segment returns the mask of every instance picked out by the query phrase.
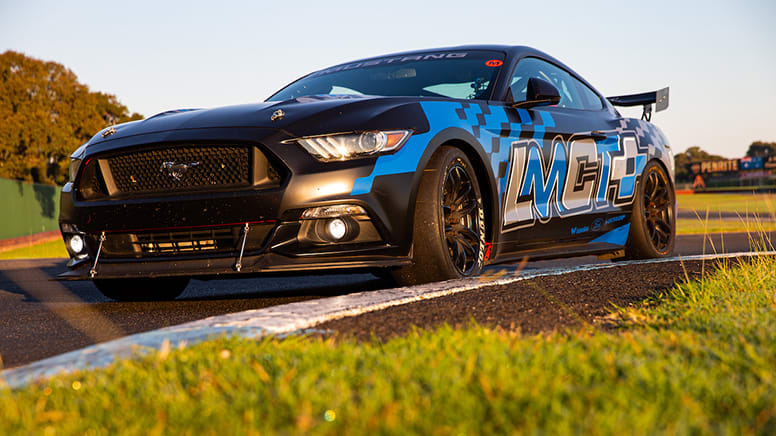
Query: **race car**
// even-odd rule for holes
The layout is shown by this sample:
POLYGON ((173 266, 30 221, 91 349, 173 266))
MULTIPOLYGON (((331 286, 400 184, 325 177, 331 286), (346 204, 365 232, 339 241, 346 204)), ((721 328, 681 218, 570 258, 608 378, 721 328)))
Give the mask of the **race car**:
POLYGON ((370 271, 404 285, 477 276, 486 265, 526 259, 542 259, 594 254, 610 258, 655 258, 673 253, 675 228, 674 161, 667 138, 650 120, 653 111, 668 107, 668 88, 659 91, 605 98, 569 67, 539 50, 522 46, 485 45, 419 50, 359 60, 313 72, 284 87, 264 102, 211 109, 174 110, 102 130, 72 154, 70 181, 62 188, 60 228, 71 259, 60 279, 89 279, 108 297, 120 300, 172 299, 181 294, 190 280, 310 272, 370 271), (624 118, 614 106, 643 106, 643 119, 624 118))

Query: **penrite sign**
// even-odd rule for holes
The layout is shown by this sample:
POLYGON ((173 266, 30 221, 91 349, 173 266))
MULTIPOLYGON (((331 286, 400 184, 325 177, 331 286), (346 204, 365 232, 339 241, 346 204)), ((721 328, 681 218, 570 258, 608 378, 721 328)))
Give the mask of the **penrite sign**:
POLYGON ((732 160, 708 161, 698 162, 691 164, 691 169, 693 173, 698 174, 729 172, 735 172, 739 170, 739 159, 730 159, 732 160))
POLYGON ((730 159, 714 161, 708 161, 696 162, 689 164, 689 168, 692 174, 730 173, 744 171, 760 170, 765 169, 770 170, 776 168, 776 156, 770 156, 768 157, 746 157, 739 159, 730 159))

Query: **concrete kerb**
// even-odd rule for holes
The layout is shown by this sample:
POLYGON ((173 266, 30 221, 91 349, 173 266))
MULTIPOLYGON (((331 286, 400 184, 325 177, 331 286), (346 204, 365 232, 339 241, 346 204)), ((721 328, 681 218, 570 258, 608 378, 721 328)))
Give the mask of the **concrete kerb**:
POLYGON ((560 275, 574 272, 616 268, 626 265, 704 260, 765 255, 776 255, 776 251, 762 252, 745 252, 716 255, 700 255, 636 261, 523 271, 518 275, 509 275, 498 277, 483 277, 434 283, 409 287, 371 291, 305 301, 211 317, 179 325, 132 335, 108 342, 98 344, 0 372, 0 383, 4 382, 13 389, 22 387, 33 381, 64 373, 69 373, 85 369, 105 367, 117 359, 130 357, 136 353, 149 352, 161 348, 166 341, 172 349, 184 344, 192 344, 223 335, 236 335, 248 338, 259 338, 271 335, 281 335, 304 331, 324 322, 357 315, 424 300, 431 299, 486 287, 503 285, 544 276, 560 275))

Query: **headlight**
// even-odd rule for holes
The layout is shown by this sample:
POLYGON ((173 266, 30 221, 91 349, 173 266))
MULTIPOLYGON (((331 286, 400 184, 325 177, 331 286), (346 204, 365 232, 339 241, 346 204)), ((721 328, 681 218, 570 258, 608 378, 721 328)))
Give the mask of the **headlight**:
POLYGON ((81 159, 73 159, 72 157, 70 162, 69 169, 69 180, 70 182, 74 182, 76 175, 81 163, 81 159))
POLYGON ((87 144, 83 144, 70 155, 71 161, 69 167, 69 181, 74 182, 76 176, 86 149, 87 144))
POLYGON ((397 149, 403 145, 411 134, 410 130, 399 130, 397 131, 369 131, 360 133, 327 135, 301 138, 295 140, 317 159, 325 162, 351 159, 397 149))

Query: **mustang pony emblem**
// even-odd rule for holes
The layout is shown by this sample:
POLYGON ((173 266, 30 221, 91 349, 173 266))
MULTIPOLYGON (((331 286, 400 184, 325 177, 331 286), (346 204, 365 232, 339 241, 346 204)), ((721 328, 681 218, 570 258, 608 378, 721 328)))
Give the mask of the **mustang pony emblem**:
POLYGON ((176 181, 180 181, 187 171, 192 167, 196 166, 200 164, 199 162, 181 163, 176 163, 171 161, 167 161, 162 163, 160 169, 160 173, 165 173, 176 181))
POLYGON ((271 121, 274 121, 283 119, 285 115, 284 111, 282 109, 278 109, 273 113, 271 117, 271 121))

